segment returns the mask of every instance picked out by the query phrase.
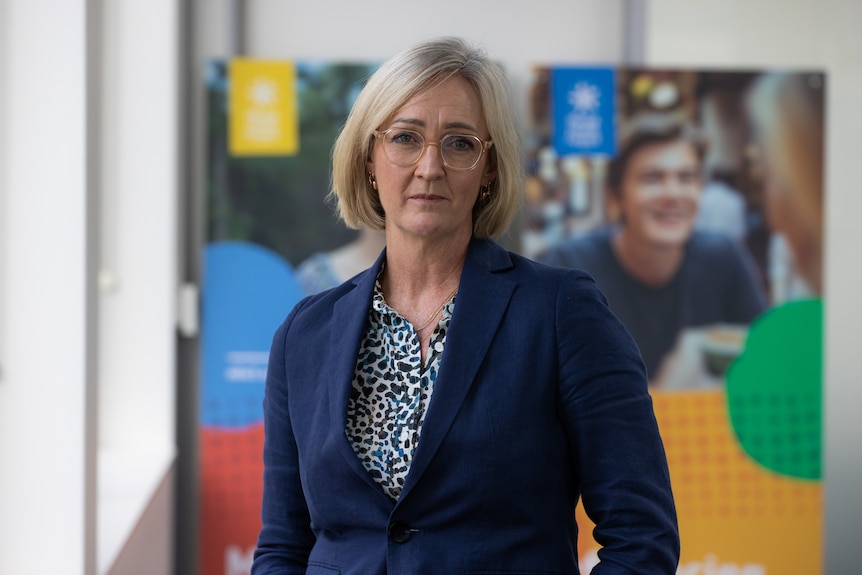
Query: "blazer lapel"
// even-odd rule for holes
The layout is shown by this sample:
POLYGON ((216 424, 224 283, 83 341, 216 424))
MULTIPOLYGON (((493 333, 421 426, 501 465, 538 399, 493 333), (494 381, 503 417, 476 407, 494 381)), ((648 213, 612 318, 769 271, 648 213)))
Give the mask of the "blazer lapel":
POLYGON ((354 287, 335 303, 332 316, 329 321, 333 327, 332 332, 329 357, 331 380, 323 383, 330 389, 330 420, 334 426, 335 441, 347 463, 348 467, 361 476, 363 480, 383 497, 390 501, 380 487, 365 469, 352 447, 345 433, 347 409, 360 345, 367 328, 367 320, 374 286, 379 269, 385 255, 385 248, 374 265, 353 279, 354 287))
POLYGON ((512 267, 512 260, 506 251, 488 240, 473 240, 468 251, 440 368, 420 438, 402 494, 402 500, 427 467, 448 431, 474 380, 511 298, 516 282, 500 272, 512 267))

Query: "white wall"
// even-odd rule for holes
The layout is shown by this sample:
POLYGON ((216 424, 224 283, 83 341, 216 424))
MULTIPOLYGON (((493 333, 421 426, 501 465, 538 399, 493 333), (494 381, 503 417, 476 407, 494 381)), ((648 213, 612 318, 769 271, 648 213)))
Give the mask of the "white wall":
POLYGON ((862 325, 862 274, 859 251, 862 240, 862 184, 859 177, 859 157, 862 152, 862 68, 862 3, 857 0, 720 0, 658 0, 647 4, 646 57, 647 64, 704 67, 775 67, 824 69, 827 73, 827 144, 826 234, 825 416, 825 572, 831 574, 862 573, 862 550, 859 546, 862 529, 862 498, 858 495, 862 480, 862 417, 858 416, 862 401, 862 356, 859 352, 858 328, 862 325))
POLYGON ((0 574, 108 574, 113 564, 126 565, 129 554, 144 554, 160 573, 171 563, 173 466, 175 443, 177 240, 179 101, 178 0, 1 0, 0 5, 0 289, 0 487, 0 574), (157 528, 141 528, 143 517, 159 517, 157 528))
POLYGON ((88 198, 86 96, 87 87, 86 0, 6 0, 0 28, 3 104, 0 114, 3 126, 2 212, 0 216, 0 249, 4 250, 4 299, 0 301, 0 323, 6 334, 0 397, 0 573, 84 573, 92 567, 94 546, 92 539, 95 503, 88 494, 94 480, 95 443, 88 427, 88 403, 95 393, 88 361, 93 312, 87 305, 89 300, 87 227, 91 202, 88 198))
POLYGON ((6 299, 5 294, 6 288, 4 279, 6 275, 6 251, 5 247, 6 239, 5 214, 7 209, 5 204, 7 183, 1 174, 6 174, 6 139, 3 135, 7 133, 6 111, 7 107, 7 91, 3 88, 8 82, 8 76, 7 69, 8 65, 6 31, 7 11, 6 2, 0 2, 0 382, 3 377, 4 363, 7 358, 6 351, 6 312, 4 307, 6 299))
POLYGON ((100 446, 107 449, 128 448, 171 450, 174 444, 175 316, 176 312, 178 240, 177 235, 178 175, 179 99, 177 5, 176 0, 125 0, 121 2, 103 2, 102 98, 101 205, 100 275, 102 291, 100 314, 100 403, 111 408, 100 410, 100 446))
POLYGON ((98 346, 99 400, 99 447, 98 572, 122 574, 134 557, 150 555, 147 568, 162 573, 172 562, 172 472, 176 451, 175 426, 177 289, 179 176, 179 137, 182 127, 179 116, 179 2, 175 0, 124 0, 120 2, 100 2, 100 63, 101 79, 96 96, 100 98, 99 200, 99 342, 98 346), (139 523, 148 516, 161 518, 157 527, 139 523))

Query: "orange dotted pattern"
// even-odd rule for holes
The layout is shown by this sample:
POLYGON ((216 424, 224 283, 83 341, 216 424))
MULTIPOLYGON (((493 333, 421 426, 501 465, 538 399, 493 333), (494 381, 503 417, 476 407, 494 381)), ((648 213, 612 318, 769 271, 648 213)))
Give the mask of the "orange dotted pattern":
POLYGON ((721 391, 654 393, 654 407, 666 450, 679 518, 711 518, 718 517, 748 519, 753 517, 792 518, 808 518, 822 513, 822 490, 819 482, 803 480, 783 476, 766 469, 744 452, 732 430, 728 414, 725 394, 721 391))
MULTIPOLYGON (((760 465, 743 450, 732 429, 727 410, 727 399, 723 389, 709 391, 653 392, 654 408, 666 450, 677 509, 681 540, 680 573, 804 573, 814 575, 822 573, 823 492, 821 482, 780 475, 760 465)), ((579 527, 578 547, 582 563, 591 564, 598 548, 591 535, 593 526, 580 504, 575 512, 579 527)))

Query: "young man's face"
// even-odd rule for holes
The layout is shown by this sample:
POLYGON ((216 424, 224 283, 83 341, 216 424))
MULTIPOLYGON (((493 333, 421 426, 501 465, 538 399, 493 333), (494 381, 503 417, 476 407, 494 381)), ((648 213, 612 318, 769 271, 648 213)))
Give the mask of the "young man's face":
POLYGON ((683 139, 649 144, 635 152, 629 160, 617 199, 626 230, 638 240, 655 246, 674 247, 684 245, 692 233, 698 213, 701 189, 700 168, 698 156, 692 144, 683 139))

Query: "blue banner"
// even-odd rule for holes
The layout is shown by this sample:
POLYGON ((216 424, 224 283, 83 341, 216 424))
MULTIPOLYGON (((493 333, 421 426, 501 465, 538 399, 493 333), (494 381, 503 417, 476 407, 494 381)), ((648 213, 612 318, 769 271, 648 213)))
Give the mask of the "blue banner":
POLYGON ((615 81, 614 70, 609 68, 554 68, 552 72, 551 82, 552 86, 553 144, 558 155, 612 155, 616 154, 615 123, 616 108, 615 101, 615 81))

